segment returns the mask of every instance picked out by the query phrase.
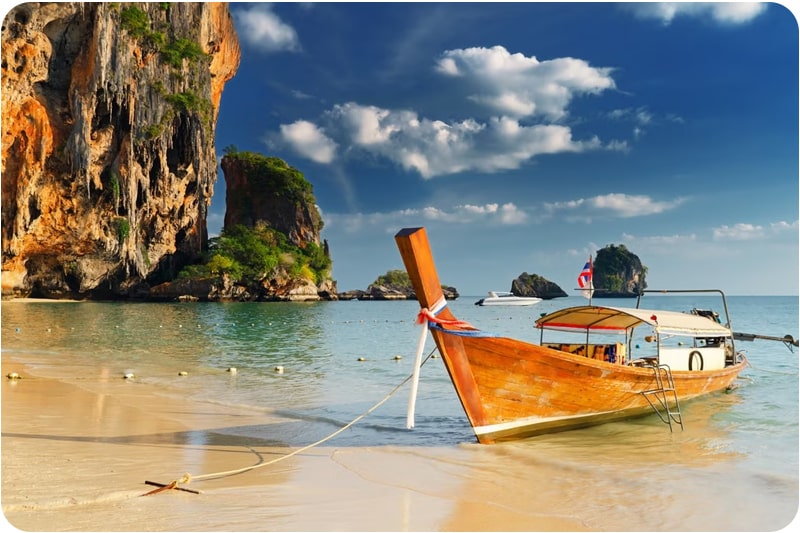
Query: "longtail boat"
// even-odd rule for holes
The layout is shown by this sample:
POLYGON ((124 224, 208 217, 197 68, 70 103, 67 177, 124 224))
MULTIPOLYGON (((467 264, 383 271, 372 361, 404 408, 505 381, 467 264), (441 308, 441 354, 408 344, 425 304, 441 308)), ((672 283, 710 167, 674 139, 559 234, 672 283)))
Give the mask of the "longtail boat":
POLYGON ((729 326, 701 312, 682 312, 587 305, 562 309, 539 318, 534 325, 542 331, 542 343, 534 344, 485 332, 457 319, 446 304, 425 228, 404 228, 396 234, 395 239, 421 309, 419 318, 426 322, 478 442, 487 444, 643 416, 657 414, 672 430, 673 425, 683 427, 679 402, 730 388, 748 362, 734 347, 734 335, 729 326), (645 337, 652 350, 652 356, 630 359, 631 343, 637 326, 653 333, 645 337), (568 343, 544 342, 544 331, 580 332, 580 341, 568 343), (620 341, 595 343, 597 334, 616 334, 620 341))

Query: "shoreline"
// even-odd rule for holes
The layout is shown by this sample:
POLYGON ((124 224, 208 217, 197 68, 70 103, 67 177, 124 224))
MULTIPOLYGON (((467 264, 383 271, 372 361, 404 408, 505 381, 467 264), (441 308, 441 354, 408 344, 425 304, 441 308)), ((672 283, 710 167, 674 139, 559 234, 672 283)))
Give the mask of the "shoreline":
POLYGON ((506 507, 492 501, 497 480, 460 479, 439 466, 444 462, 468 462, 476 449, 472 445, 443 448, 355 447, 318 446, 284 460, 279 459, 296 449, 272 446, 225 433, 225 428, 278 422, 270 413, 255 413, 206 403, 198 404, 158 394, 153 387, 118 379, 85 387, 78 383, 32 375, 22 361, 2 356, 2 482, 0 498, 5 519, 16 528, 29 531, 254 530, 252 519, 244 520, 235 513, 263 515, 268 530, 293 531, 368 530, 372 531, 589 530, 580 520, 522 511, 524 504, 506 507), (179 485, 201 494, 170 490, 146 497, 139 497, 155 488, 144 481, 166 484, 188 472, 194 477, 240 469, 276 460, 280 461, 243 473, 179 485), (13 371, 22 377, 13 380, 5 377, 13 371))

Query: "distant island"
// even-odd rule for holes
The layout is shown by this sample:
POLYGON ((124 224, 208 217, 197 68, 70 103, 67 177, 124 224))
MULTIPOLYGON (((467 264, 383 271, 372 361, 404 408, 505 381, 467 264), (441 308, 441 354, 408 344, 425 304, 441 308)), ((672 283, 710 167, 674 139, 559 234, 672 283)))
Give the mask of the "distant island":
POLYGON ((646 277, 647 267, 643 265, 639 257, 628 250, 624 244, 617 245, 609 244, 597 252, 593 267, 593 283, 595 290, 593 298, 609 298, 632 297, 639 295, 641 291, 647 288, 646 277))
MULTIPOLYGON (((416 300, 417 298, 412 287, 410 279, 406 271, 402 270, 390 270, 385 274, 380 276, 368 286, 366 290, 352 290, 338 293, 338 300, 416 300)), ((443 285, 442 290, 446 300, 455 300, 460 296, 457 290, 453 287, 443 285)))

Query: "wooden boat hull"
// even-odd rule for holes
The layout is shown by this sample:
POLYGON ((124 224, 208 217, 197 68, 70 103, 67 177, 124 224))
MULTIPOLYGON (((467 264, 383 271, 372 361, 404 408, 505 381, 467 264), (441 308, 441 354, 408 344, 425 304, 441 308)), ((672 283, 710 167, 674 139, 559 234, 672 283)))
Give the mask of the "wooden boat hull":
MULTIPOLYGON (((642 392, 656 388, 655 375, 653 369, 617 365, 506 338, 466 337, 436 330, 431 331, 474 432, 480 443, 490 443, 582 427, 651 414, 653 410, 642 392)), ((713 372, 673 371, 676 392, 681 401, 729 388, 744 366, 744 362, 713 372)))
MULTIPOLYGON (((657 388, 656 375, 653 368, 615 364, 509 338, 491 336, 461 326, 446 305, 424 228, 409 228, 400 231, 395 238, 422 310, 435 313, 440 325, 431 326, 431 332, 461 403, 479 442, 491 443, 587 426, 650 414, 654 412, 644 392, 657 388)), ((745 360, 718 370, 672 372, 677 397, 682 401, 729 388, 745 366, 745 360)))

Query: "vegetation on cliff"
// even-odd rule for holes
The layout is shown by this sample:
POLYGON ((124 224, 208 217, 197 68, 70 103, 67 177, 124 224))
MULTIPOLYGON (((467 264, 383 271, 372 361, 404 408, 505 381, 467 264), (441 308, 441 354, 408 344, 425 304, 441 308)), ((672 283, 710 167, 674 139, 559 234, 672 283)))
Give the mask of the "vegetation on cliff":
POLYGON ((374 285, 382 285, 391 287, 397 290, 412 290, 411 282, 409 276, 406 271, 397 269, 398 270, 391 270, 380 276, 371 284, 374 285))
POLYGON ((238 69, 241 54, 232 16, 226 3, 54 2, 50 3, 22 3, 13 7, 3 19, 2 54, 2 291, 3 297, 26 297, 110 299, 147 298, 151 287, 172 280, 183 265, 194 263, 207 246, 206 218, 218 173, 214 130, 222 89, 238 69))
POLYGON ((201 263, 185 267, 178 276, 183 279, 199 279, 225 276, 243 285, 253 285, 272 277, 283 275, 319 283, 329 276, 332 262, 323 249, 314 243, 307 243, 305 247, 301 248, 288 242, 286 235, 270 227, 264 223, 259 223, 253 229, 240 225, 224 229, 220 236, 209 240, 209 249, 201 263))
POLYGON ((183 279, 227 278, 237 284, 252 288, 272 285, 275 279, 309 281, 317 285, 329 279, 332 263, 325 246, 318 245, 318 235, 323 223, 316 209, 312 186, 299 171, 277 157, 270 157, 251 152, 240 152, 232 145, 225 149, 223 168, 227 169, 226 178, 236 182, 237 187, 228 189, 226 224, 219 237, 210 239, 208 250, 200 263, 185 267, 178 276, 183 279), (297 227, 311 225, 307 232, 297 227), (309 239, 298 239, 301 234, 309 235, 309 239))
MULTIPOLYGON (((302 172, 277 157, 271 157, 248 151, 239 151, 233 144, 224 149, 226 167, 234 164, 243 169, 245 173, 250 194, 237 196, 246 211, 248 206, 246 202, 254 196, 279 198, 287 204, 307 205, 314 206, 316 202, 311 184, 304 176, 302 172)), ((314 221, 317 231, 321 231, 323 225, 321 217, 317 216, 314 221)), ((228 205, 229 209, 236 207, 228 205)))
POLYGON ((628 250, 624 244, 617 245, 607 245, 598 251, 593 266, 593 285, 597 289, 596 296, 634 296, 647 287, 646 279, 647 267, 643 266, 639 257, 628 250))

